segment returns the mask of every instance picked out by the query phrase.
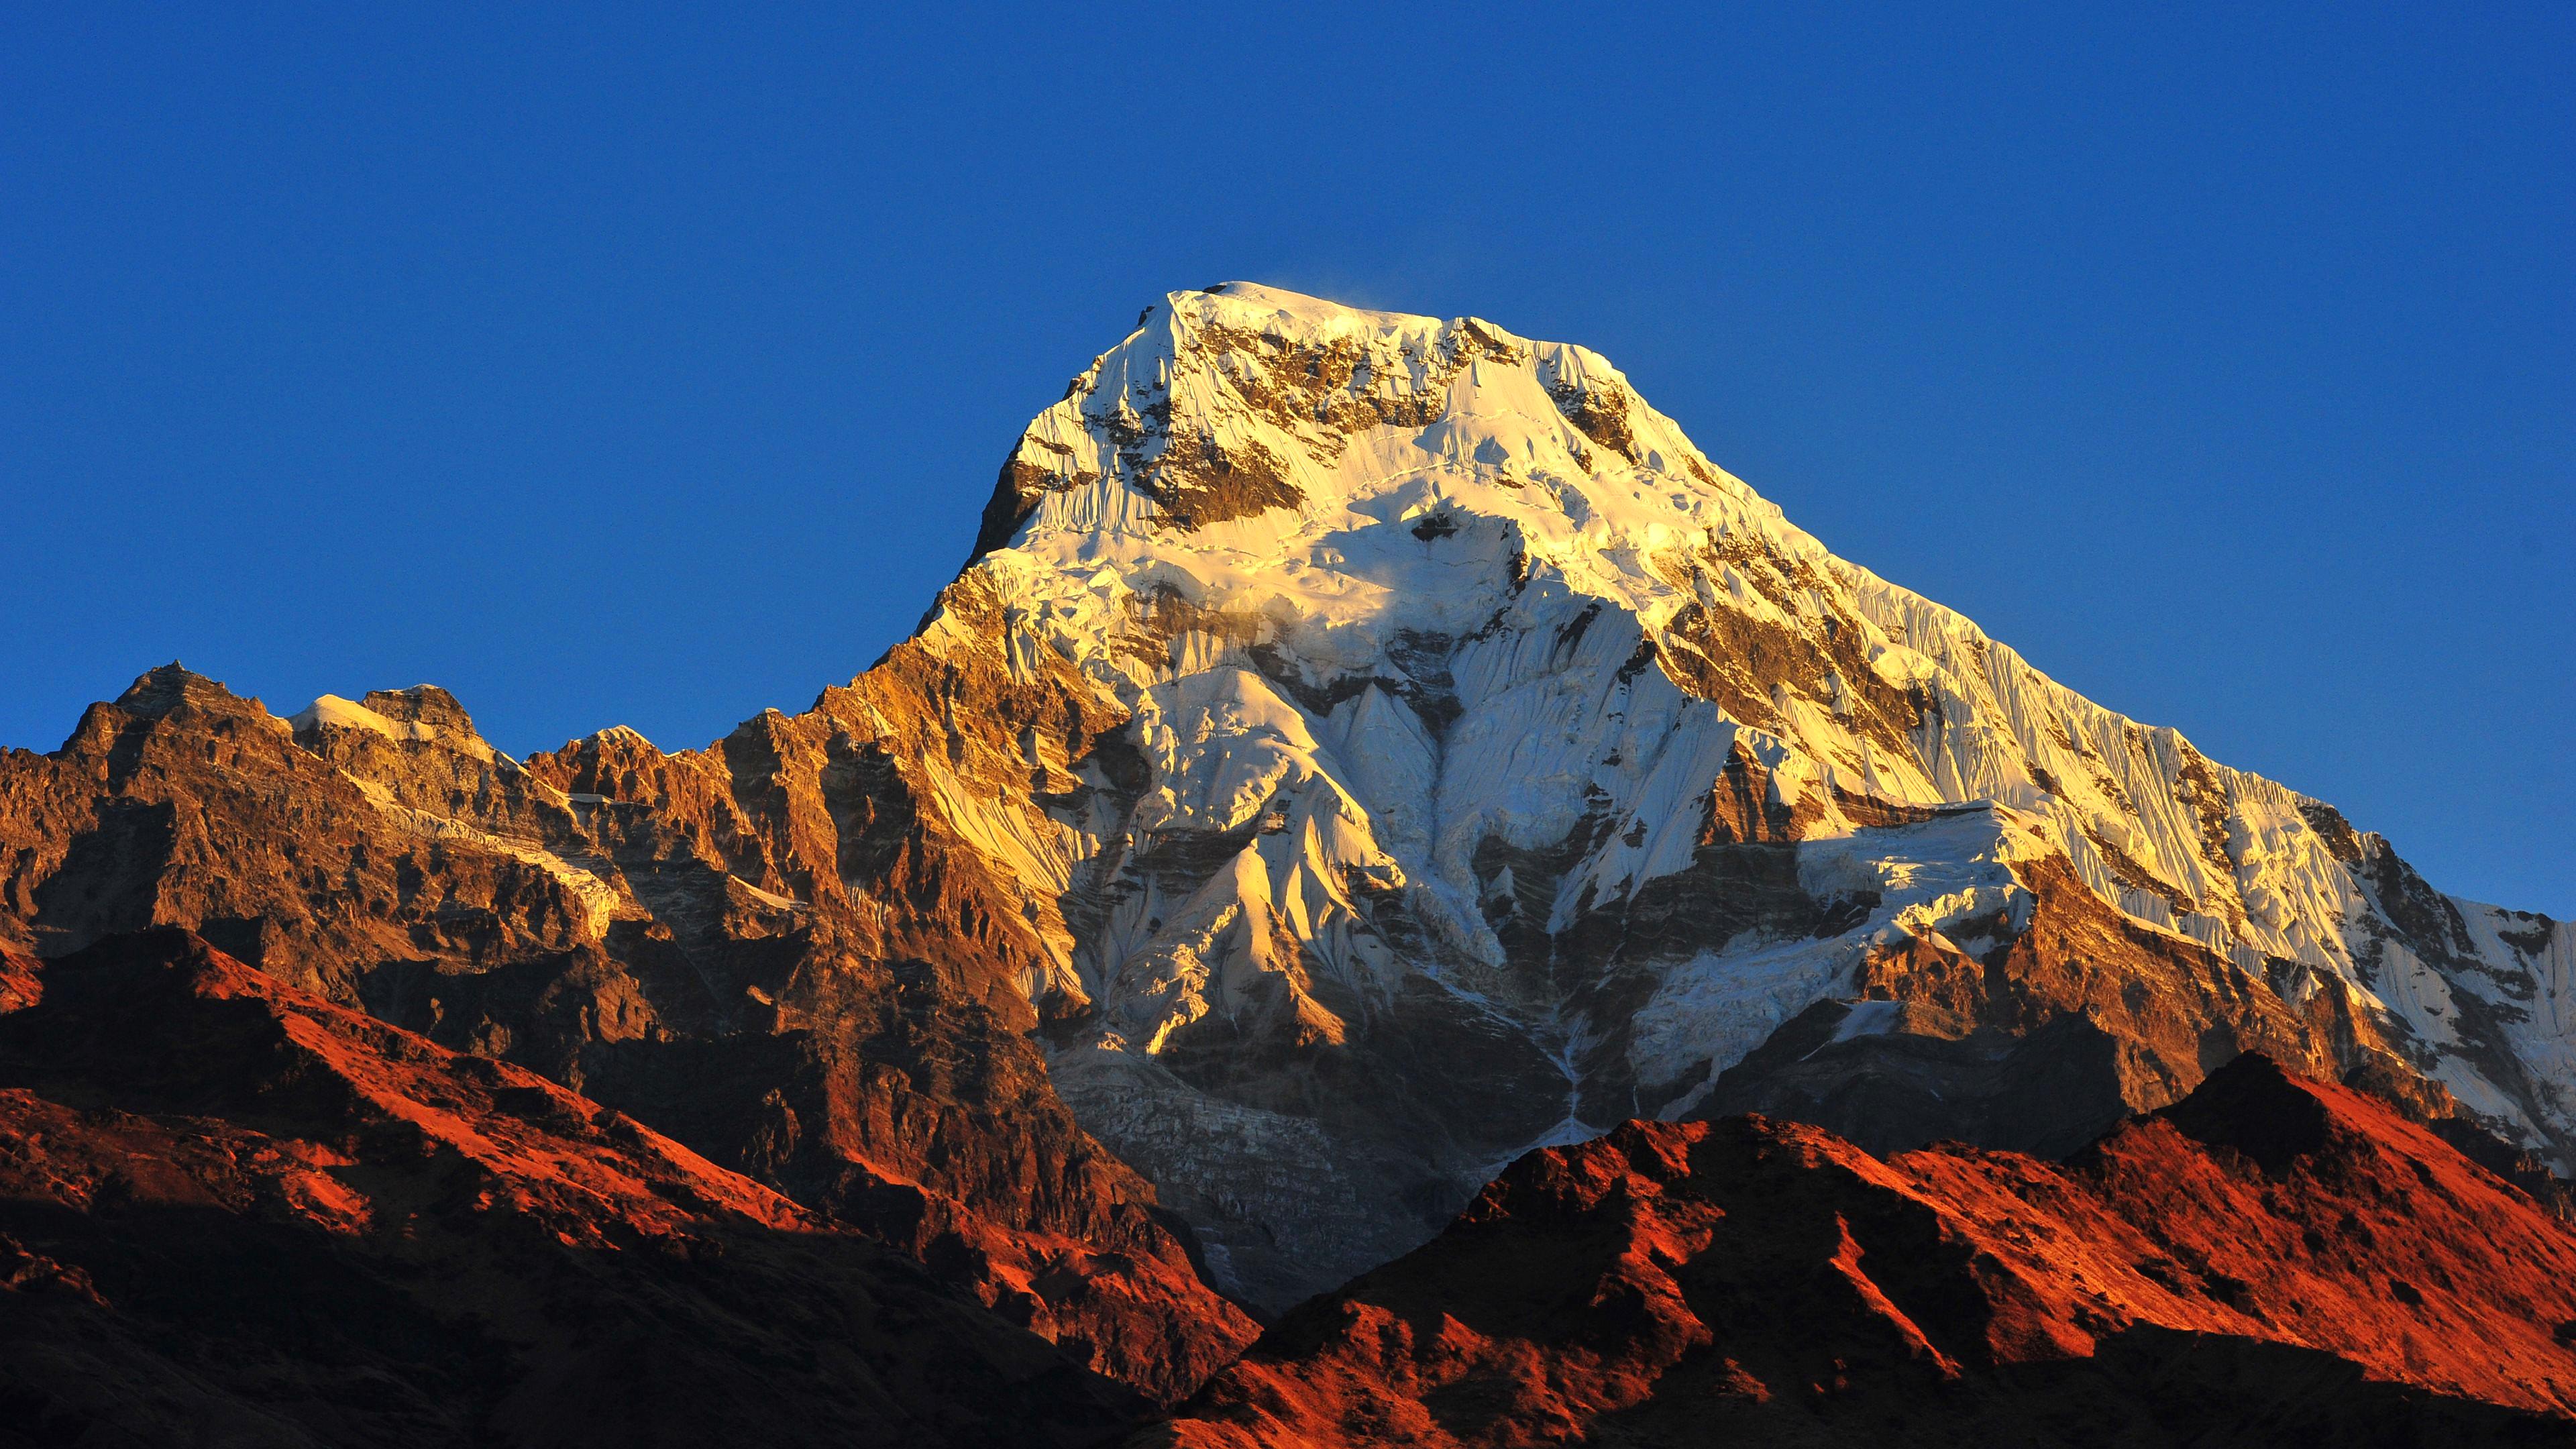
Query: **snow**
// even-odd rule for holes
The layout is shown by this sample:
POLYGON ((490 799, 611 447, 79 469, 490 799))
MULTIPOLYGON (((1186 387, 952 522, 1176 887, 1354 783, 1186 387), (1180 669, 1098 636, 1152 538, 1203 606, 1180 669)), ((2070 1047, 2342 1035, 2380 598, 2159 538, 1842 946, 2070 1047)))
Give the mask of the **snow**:
MULTIPOLYGON (((1996 914, 2026 921, 2031 901, 2010 867, 2047 848, 2026 818, 1997 808, 1962 812, 1923 823, 1815 842, 1799 848, 1800 887, 1819 901, 1880 897, 1869 916, 1833 939, 1740 939, 1670 967, 1657 991, 1633 1018, 1630 1057, 1642 1082, 1648 1085, 1714 1077, 1756 1047, 1784 1022, 1819 1001, 1845 993, 1868 955, 1914 937, 1938 937, 1961 922, 1996 914)), ((1665 1109, 1670 1117, 1697 1103, 1694 1096, 1665 1109)))
POLYGON ((1903 1004, 1890 1000, 1865 1000, 1853 1003, 1849 1011, 1830 1038, 1829 1043, 1843 1042, 1865 1037, 1891 1034, 1902 1024, 1903 1004))
POLYGON ((342 728, 363 730, 394 740, 429 741, 439 737, 433 726, 414 721, 395 721, 353 701, 325 693, 288 718, 289 724, 299 731, 326 725, 342 728))
MULTIPOLYGON (((2512 1049, 2576 1103, 2565 939, 2533 961, 2488 929, 2475 949, 2495 978, 2380 954, 2370 891, 2305 820, 2306 800, 2278 784, 2207 760, 2177 732, 2132 721, 2061 686, 1963 617, 1837 557, 1708 457, 1596 352, 1517 337, 1492 324, 1353 309, 1252 283, 1171 294, 1028 427, 1014 461, 1044 484, 1015 539, 975 565, 1011 607, 1008 659, 1068 659, 1132 717, 1155 780, 1131 825, 1143 833, 1233 829, 1275 807, 1288 819, 1186 901, 1131 900, 1085 973, 1112 995, 1125 960, 1149 961, 1125 1031, 1149 1043, 1222 998, 1229 950, 1258 970, 1284 970, 1252 931, 1213 925, 1273 915, 1331 972, 1366 992, 1392 968, 1342 886, 1354 871, 1400 891, 1435 939, 1423 971, 1470 970, 1502 961, 1474 858, 1487 841, 1534 852, 1601 825, 1559 885, 1549 929, 1690 865, 1708 789, 1738 751, 1760 762, 1782 804, 1804 804, 1816 821, 1799 861, 1810 891, 1869 888, 1883 897, 1873 920, 1833 942, 1739 942, 1670 967, 1636 1034, 1639 1078, 1660 1081, 1739 1056, 1788 1015, 1836 992, 1869 942, 2027 911, 2010 861, 2062 854, 2089 889, 2136 920, 2213 946, 2259 977, 2277 959, 2345 978, 2421 1044, 2428 1066, 2460 1059, 2453 991, 2537 997, 2512 1049), (1742 717, 1679 686, 1663 661, 1692 657, 1691 619, 1724 619, 1736 633, 1860 665, 1759 681, 1769 698, 1742 717), (1210 457, 1273 477, 1302 501, 1181 527, 1149 491, 1210 457), (1917 807, 1978 807, 1908 831, 1856 831, 1838 802, 1853 795, 1917 807), (1210 625, 1146 638, 1146 604, 1180 599, 1210 625), (1872 693, 1921 701, 1919 722, 1872 725, 1872 693)), ((1047 842, 970 799, 951 808, 1037 889, 1064 890, 1099 838, 1068 828, 1047 842)), ((2501 1120, 2534 1127, 2533 1106, 2462 1074, 2501 1120)), ((934 619, 925 642, 963 638, 934 619)))
POLYGON ((474 734, 444 732, 425 722, 392 719, 361 704, 336 695, 324 694, 287 718, 287 724, 297 732, 325 726, 366 731, 397 742, 441 742, 486 762, 505 759, 474 734))

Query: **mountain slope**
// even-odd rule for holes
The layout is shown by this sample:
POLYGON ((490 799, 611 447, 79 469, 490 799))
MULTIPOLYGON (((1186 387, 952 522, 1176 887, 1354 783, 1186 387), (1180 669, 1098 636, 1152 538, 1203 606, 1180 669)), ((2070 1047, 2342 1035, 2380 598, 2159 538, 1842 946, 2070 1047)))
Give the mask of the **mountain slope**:
POLYGON ((1878 1160, 1819 1130, 1755 1117, 1705 1124, 1633 1123, 1579 1146, 1539 1150, 1516 1164, 1433 1243, 1291 1313, 1168 1425, 1139 1435, 1140 1445, 1241 1446, 1616 1444, 2347 1444, 2568 1443, 2576 1402, 2576 1236, 2432 1135, 2355 1092, 2292 1078, 2249 1054, 2161 1113, 2126 1123, 2064 1164, 1949 1145, 1878 1160))
POLYGON ((1033 1334, 1007 1326, 909 1260, 531 1072, 446 1049, 278 982, 173 928, 116 937, 51 962, 0 954, 0 1404, 0 1442, 34 1444, 422 1445, 511 1444, 1092 1444, 1136 1421, 1145 1404, 1033 1334))
MULTIPOLYGON (((0 929, 49 956, 152 925, 185 925, 271 976, 461 1049, 541 1071, 932 1265, 957 1288, 1099 1369, 1165 1401, 1184 1394, 1252 1334, 1251 1322, 1207 1286, 1146 1183, 1082 1133, 1049 1088, 1042 1059, 1019 1032, 1026 1003, 970 974, 944 941, 934 970, 912 942, 884 937, 800 865, 798 802, 768 774, 800 746, 760 719, 723 747, 665 765, 687 790, 652 815, 563 788, 489 748, 451 697, 430 687, 321 701, 287 721, 173 665, 144 675, 117 703, 94 706, 59 752, 0 756, 0 929)), ((624 749, 660 757, 629 731, 593 739, 582 758, 613 773, 624 749)))

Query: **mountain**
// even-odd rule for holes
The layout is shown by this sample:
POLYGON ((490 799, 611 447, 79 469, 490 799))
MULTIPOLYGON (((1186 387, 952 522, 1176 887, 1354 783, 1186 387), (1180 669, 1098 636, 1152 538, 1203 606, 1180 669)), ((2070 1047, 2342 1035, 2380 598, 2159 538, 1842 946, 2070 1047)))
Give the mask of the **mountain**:
POLYGON ((1688 1125, 1746 1113, 1823 1129, 1878 1157, 1947 1139, 2058 1158, 2179 1100, 2247 1051, 2380 1100, 2561 1208, 2575 1132, 2571 933, 2559 922, 2446 897, 2337 811, 2076 697, 1956 615, 1836 558, 1705 456, 1599 355, 1484 324, 1366 312, 1243 283, 1168 296, 1035 419, 1004 460, 970 558, 909 639, 798 715, 768 710, 702 750, 669 750, 615 727, 520 761, 490 746, 457 700, 431 685, 320 699, 284 717, 174 663, 89 711, 59 750, 0 754, 0 943, 52 965, 177 926, 268 980, 470 1058, 534 1072, 926 1273, 949 1297, 1155 1405, 1182 1402, 1282 1311, 1428 1242, 1509 1163, 1644 1119, 1688 1125))
MULTIPOLYGON (((1159 1401, 1182 1396, 1253 1334, 1251 1319, 1211 1290, 1193 1263, 1194 1244, 1144 1181, 1081 1132, 1049 1087, 1042 1058, 1023 1036, 1029 1009, 946 944, 890 936, 802 873, 796 816, 768 719, 667 770, 704 788, 649 813, 563 788, 489 747, 451 696, 430 686, 322 701, 286 720, 174 665, 147 673, 115 703, 94 706, 60 751, 0 758, 0 926, 35 953, 55 957, 155 925, 182 925, 271 977, 458 1049, 524 1066, 656 1127, 704 1156, 916 1257, 1005 1318, 1159 1401)), ((580 758, 606 770, 641 739, 615 730, 589 740, 580 758)))
POLYGON ((1634 1122, 1580 1145, 1542 1149, 1517 1162, 1432 1243, 1294 1311, 1142 1446, 1493 1446, 1573 1442, 1649 1447, 1711 1444, 2414 1445, 2569 1442, 2576 1379, 2576 1238, 2524 1196, 2379 1103, 2347 1089, 2291 1078, 2261 1055, 2242 1055, 2166 1110, 2125 1123, 2063 1164, 1949 1144, 1879 1160, 1822 1130, 1758 1117, 1685 1124, 1634 1122))
POLYGON ((435 1445, 512 1444, 1090 1444, 1141 1417, 1142 1397, 1083 1369, 1046 1341, 961 1299, 924 1268, 534 1073, 438 1045, 276 981, 172 927, 44 961, 0 954, 0 1405, 0 1442, 15 1444, 435 1445))
MULTIPOLYGON (((910 642, 802 720, 886 757, 922 841, 1043 1023, 1054 1084, 1081 1122, 1189 1217, 1227 1288, 1276 1309, 1418 1243, 1505 1161, 1627 1120, 1757 1110, 1828 1126, 1877 1151, 1946 1138, 2056 1153, 2184 1094, 2212 1067, 2249 1048, 2570 1160, 2569 933, 2552 920, 2447 898, 2326 804, 2209 760, 2174 731, 2135 724, 2060 687, 1961 617, 1840 560, 1712 462, 1599 355, 1484 324, 1365 312, 1243 283, 1169 296, 1034 421, 1004 464, 973 560, 910 642)), ((901 917, 909 882, 844 850, 842 878, 901 917)), ((816 792, 846 814, 857 792, 816 771, 816 792)))

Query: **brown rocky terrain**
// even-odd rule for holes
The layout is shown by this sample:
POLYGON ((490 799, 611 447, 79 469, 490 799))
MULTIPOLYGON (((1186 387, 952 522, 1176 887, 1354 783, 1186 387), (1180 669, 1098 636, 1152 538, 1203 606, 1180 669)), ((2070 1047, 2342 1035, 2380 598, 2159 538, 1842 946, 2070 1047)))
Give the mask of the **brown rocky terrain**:
POLYGON ((1540 1150, 1515 1164, 1433 1243, 1291 1313, 1142 1446, 1881 1444, 2560 1444, 2576 1440, 2576 1235, 2522 1193, 2375 1100, 2246 1055, 2165 1111, 2129 1121, 2062 1162, 1949 1145, 1878 1159, 1819 1129, 1754 1116, 1691 1124, 1633 1123, 1581 1146, 1540 1150))
POLYGON ((666 759, 630 731, 609 731, 525 768, 490 750, 452 698, 432 688, 370 694, 352 711, 290 723, 175 665, 146 675, 116 703, 95 706, 59 752, 0 757, 0 932, 47 956, 150 925, 190 927, 269 975, 464 1050, 526 1066, 652 1123, 707 1155, 910 1253, 1001 1314, 1154 1397, 1182 1395, 1252 1333, 1251 1322, 1204 1283, 1148 1185, 1089 1139, 1055 1098, 1036 1050, 1021 1036, 1029 1011, 962 918, 985 919, 975 880, 893 827, 894 869, 935 877, 908 898, 945 917, 945 933, 865 910, 841 887, 834 825, 798 768, 850 743, 764 715, 712 751, 666 759), (940 871, 968 882, 943 897, 940 871))
POLYGON ((875 1444, 892 1445, 1091 1444, 1136 1419, 1145 1401, 1034 1334, 1006 1325, 911 1260, 530 1071, 447 1049, 249 969, 181 929, 163 928, 114 937, 52 961, 0 956, 0 1444, 56 1445, 875 1444))

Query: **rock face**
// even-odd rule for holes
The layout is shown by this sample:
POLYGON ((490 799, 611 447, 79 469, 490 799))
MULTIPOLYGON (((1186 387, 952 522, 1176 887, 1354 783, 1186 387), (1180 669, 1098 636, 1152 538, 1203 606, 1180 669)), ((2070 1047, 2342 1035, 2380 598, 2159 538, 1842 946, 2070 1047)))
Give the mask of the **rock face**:
POLYGON ((448 1049, 276 981, 173 927, 115 937, 46 963, 0 954, 0 1442, 17 1444, 440 1445, 706 1444, 1085 1445, 1136 1421, 1143 1399, 966 1300, 914 1262, 530 1071, 448 1049))
POLYGON ((1621 1444, 2563 1444, 2576 1436, 2576 1239, 2530 1199, 2374 1100, 2247 1055, 2162 1112, 2126 1123, 2064 1163, 1949 1145, 1879 1160, 1820 1130, 1752 1116, 1692 1124, 1633 1123, 1583 1145, 1539 1150, 1518 1162, 1433 1243, 1291 1313, 1145 1445, 1246 1446, 1621 1444))
POLYGON ((903 1249, 1017 1325, 1061 1344, 1080 1360, 1165 1401, 1185 1393, 1251 1335, 1252 1323, 1205 1284, 1147 1184, 1079 1130, 1049 1087, 1040 1053, 1020 1035, 1029 1009, 958 943, 884 932, 834 886, 817 891, 797 778, 780 757, 801 748, 770 715, 704 756, 665 759, 629 731, 609 731, 531 768, 492 751, 451 697, 430 687, 318 702, 289 721, 173 665, 146 675, 116 703, 94 707, 55 755, 0 758, 0 928, 47 955, 155 924, 187 926, 271 976, 463 1050, 528 1067, 651 1123, 711 1158, 903 1249), (652 812, 595 793, 645 767, 663 771, 674 793, 652 812))

